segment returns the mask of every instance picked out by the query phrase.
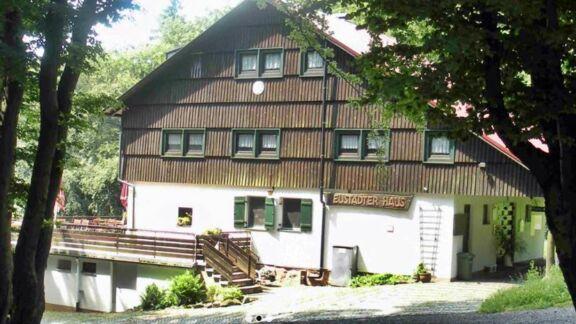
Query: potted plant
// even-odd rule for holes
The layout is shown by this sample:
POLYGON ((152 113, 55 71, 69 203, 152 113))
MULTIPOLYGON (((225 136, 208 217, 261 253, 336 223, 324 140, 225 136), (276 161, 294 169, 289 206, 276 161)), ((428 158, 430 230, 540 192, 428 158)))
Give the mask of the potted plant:
POLYGON ((431 281, 432 277, 431 273, 427 270, 424 264, 425 263, 422 263, 418 264, 415 274, 415 277, 417 277, 417 280, 423 283, 428 283, 431 281))

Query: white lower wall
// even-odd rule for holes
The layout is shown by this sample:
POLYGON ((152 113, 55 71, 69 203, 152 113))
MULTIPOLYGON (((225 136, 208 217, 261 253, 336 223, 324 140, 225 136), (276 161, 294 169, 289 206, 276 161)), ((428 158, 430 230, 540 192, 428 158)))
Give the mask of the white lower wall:
POLYGON ((186 269, 170 267, 139 264, 135 264, 136 280, 136 285, 135 289, 122 288, 116 287, 116 311, 121 312, 132 309, 140 305, 141 301, 140 297, 142 296, 149 285, 156 284, 161 289, 166 289, 169 287, 171 278, 183 273, 186 269))
MULTIPOLYGON (((456 213, 464 213, 464 205, 471 204, 471 216, 469 246, 469 251, 475 255, 473 263, 473 271, 482 271, 484 267, 496 264, 496 244, 494 239, 493 230, 492 211, 494 204, 504 202, 513 202, 516 207, 515 216, 516 226, 519 227, 519 221, 525 217, 525 209, 527 204, 538 204, 543 206, 543 200, 540 198, 533 199, 518 197, 513 198, 501 197, 480 197, 458 196, 456 199, 456 213), (490 224, 487 225, 483 224, 483 205, 488 203, 489 211, 490 224)), ((515 262, 519 262, 534 259, 542 258, 544 254, 545 230, 545 220, 543 216, 541 229, 533 231, 530 228, 533 224, 524 223, 524 230, 520 232, 515 233, 525 247, 524 251, 515 253, 515 262)))
MULTIPOLYGON (((322 210, 318 190, 300 190, 274 189, 270 196, 267 189, 219 187, 181 184, 152 183, 135 183, 134 216, 136 229, 175 231, 199 233, 211 228, 220 228, 225 231, 234 231, 233 214, 235 196, 260 196, 273 197, 277 201, 281 198, 313 199, 313 224, 311 233, 277 230, 270 231, 260 230, 251 230, 254 246, 263 263, 286 267, 303 268, 320 268, 320 245, 322 210), (176 225, 179 207, 193 208, 192 226, 183 228, 176 225)), ((418 195, 414 198, 409 211, 399 211, 368 208, 329 206, 326 216, 325 266, 331 267, 331 247, 335 245, 359 245, 359 266, 361 271, 374 272, 386 272, 411 274, 420 261, 419 228, 419 209, 441 208, 442 222, 436 276, 443 278, 451 278, 452 248, 453 198, 449 196, 418 195)), ((277 224, 281 223, 281 207, 277 206, 277 224)))
POLYGON ((111 310, 111 262, 109 261, 79 258, 73 258, 53 255, 48 258, 47 268, 45 272, 45 293, 46 303, 74 308, 76 307, 77 295, 79 298, 79 304, 81 309, 94 311, 107 312, 111 310), (80 262, 80 270, 83 262, 92 262, 96 263, 96 274, 87 274, 81 273, 78 277, 77 262, 80 262), (72 260, 72 267, 70 271, 57 270, 57 263, 59 259, 72 260))
MULTIPOLYGON (((235 231, 233 219, 234 197, 241 196, 253 196, 283 198, 313 199, 313 221, 312 232, 288 231, 276 230, 272 231, 258 230, 251 230, 253 241, 256 251, 264 263, 297 268, 319 268, 321 215, 322 209, 317 190, 297 190, 275 189, 270 197, 267 189, 241 188, 233 188, 157 183, 135 183, 135 203, 134 216, 136 228, 163 231, 177 231, 195 233, 201 233, 208 229, 219 228, 225 231, 235 231), (178 207, 193 208, 192 227, 177 227, 178 207)), ((281 223, 281 207, 277 206, 277 216, 276 225, 281 223)))
POLYGON ((389 210, 383 209, 334 206, 329 206, 328 214, 326 255, 328 267, 331 267, 332 255, 332 246, 336 245, 353 246, 359 246, 359 271, 378 273, 386 272, 400 274, 412 274, 417 266, 421 261, 420 236, 420 209, 429 210, 435 208, 439 208, 441 212, 441 222, 436 269, 435 275, 440 278, 451 278, 452 250, 453 198, 449 197, 426 195, 416 195, 413 200, 410 209, 406 211, 389 210))
POLYGON ((67 257, 49 256, 47 263, 47 268, 45 272, 44 283, 45 281, 45 297, 46 303, 51 304, 74 308, 76 307, 77 288, 76 259, 67 257), (58 270, 57 265, 58 259, 70 260, 72 264, 71 272, 58 270))

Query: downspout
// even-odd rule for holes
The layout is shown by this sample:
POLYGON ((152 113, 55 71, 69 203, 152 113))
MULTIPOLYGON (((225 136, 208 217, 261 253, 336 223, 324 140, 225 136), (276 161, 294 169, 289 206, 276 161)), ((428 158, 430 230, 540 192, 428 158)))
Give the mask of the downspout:
MULTIPOLYGON (((325 162, 326 142, 325 138, 326 130, 327 104, 327 83, 328 61, 324 58, 324 67, 322 83, 322 109, 321 132, 321 149, 320 162, 319 183, 320 201, 322 205, 321 235, 320 244, 320 270, 324 270, 324 256, 325 234, 326 207, 326 203, 324 197, 325 183, 324 179, 325 167, 325 162)), ((326 48, 326 40, 324 40, 324 48, 326 48)))
MULTIPOLYGON (((130 228, 135 230, 135 196, 136 192, 135 189, 135 185, 126 181, 122 179, 124 176, 125 160, 122 147, 123 142, 123 138, 122 125, 121 127, 119 139, 119 157, 118 176, 117 181, 128 186, 130 188, 132 188, 132 195, 129 194, 129 199, 131 199, 130 208, 131 206, 131 216, 132 214, 130 228)), ((125 212, 128 213, 128 210, 125 212)))

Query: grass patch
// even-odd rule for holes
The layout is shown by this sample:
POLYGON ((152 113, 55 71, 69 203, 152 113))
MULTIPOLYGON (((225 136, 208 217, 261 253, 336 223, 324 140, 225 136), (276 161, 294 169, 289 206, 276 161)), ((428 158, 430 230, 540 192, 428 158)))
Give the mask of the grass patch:
POLYGON ((509 311, 513 311, 537 309, 566 306, 571 305, 571 299, 561 271, 558 266, 554 266, 548 276, 543 276, 543 272, 532 265, 530 269, 524 277, 520 278, 521 284, 520 286, 500 291, 491 296, 482 303, 479 312, 484 313, 493 313, 509 311))
POLYGON ((363 274, 353 277, 350 283, 350 287, 366 287, 382 285, 393 285, 402 283, 406 283, 410 281, 412 277, 405 275, 396 275, 388 273, 383 273, 381 274, 363 274))

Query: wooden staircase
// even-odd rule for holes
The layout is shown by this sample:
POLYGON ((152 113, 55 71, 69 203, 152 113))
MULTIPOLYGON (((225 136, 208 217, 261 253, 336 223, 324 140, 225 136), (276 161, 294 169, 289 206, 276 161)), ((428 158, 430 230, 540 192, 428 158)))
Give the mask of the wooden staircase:
POLYGON ((222 286, 235 286, 242 290, 244 294, 258 293, 262 291, 261 287, 255 282, 257 275, 256 271, 259 263, 258 258, 251 249, 249 240, 244 240, 232 239, 226 234, 215 236, 200 236, 199 240, 202 246, 202 250, 205 264, 205 274, 211 281, 222 286))

